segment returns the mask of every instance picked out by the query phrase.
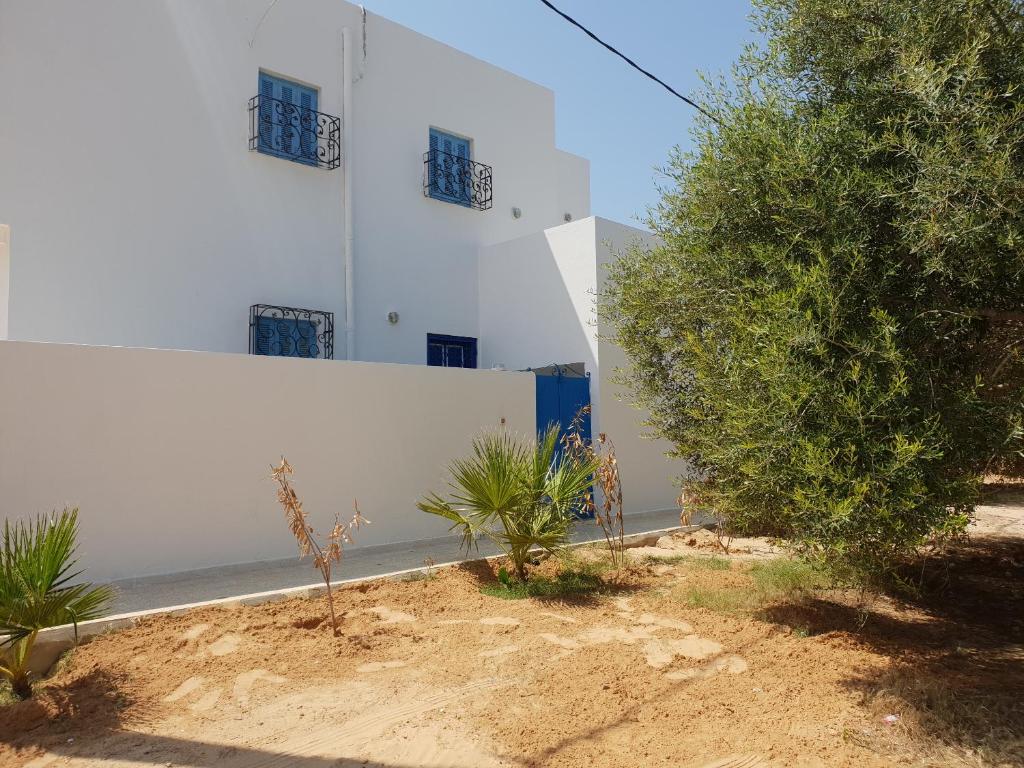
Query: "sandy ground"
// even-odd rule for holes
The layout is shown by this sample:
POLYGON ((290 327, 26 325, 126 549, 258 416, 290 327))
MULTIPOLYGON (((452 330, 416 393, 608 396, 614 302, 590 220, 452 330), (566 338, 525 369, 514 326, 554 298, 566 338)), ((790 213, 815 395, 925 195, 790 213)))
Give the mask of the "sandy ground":
MULTIPOLYGON (((573 600, 504 600, 480 594, 479 585, 493 577, 489 566, 444 569, 428 580, 360 584, 337 595, 344 616, 341 636, 330 634, 325 600, 295 600, 259 606, 197 610, 181 616, 156 618, 81 646, 31 701, 0 708, 0 766, 92 766, 343 767, 667 766, 732 768, 838 766, 1023 765, 1008 747, 1000 763, 985 758, 981 734, 942 719, 898 680, 932 681, 959 698, 979 695, 990 709, 1024 700, 1024 614, 1024 493, 984 508, 972 544, 959 553, 955 572, 972 564, 980 579, 962 585, 974 599, 915 605, 884 598, 871 607, 869 623, 841 597, 773 607, 755 617, 689 608, 680 593, 692 584, 745 585, 747 563, 739 559, 726 571, 712 571, 681 555, 704 545, 665 540, 653 548, 672 553, 660 562, 644 556, 612 580, 604 593, 573 600)), ((1024 747, 1024 733, 1011 722, 1002 738, 1024 747)))

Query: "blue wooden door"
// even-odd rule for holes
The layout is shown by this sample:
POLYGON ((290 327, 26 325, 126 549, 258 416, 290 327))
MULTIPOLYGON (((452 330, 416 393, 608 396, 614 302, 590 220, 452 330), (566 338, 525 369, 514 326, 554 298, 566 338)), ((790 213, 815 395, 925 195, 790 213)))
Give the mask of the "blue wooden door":
MULTIPOLYGON (((589 373, 583 376, 566 374, 560 366, 555 366, 553 375, 536 373, 536 423, 538 433, 544 433, 553 423, 559 426, 559 446, 557 455, 561 455, 561 440, 568 432, 575 420, 580 436, 589 443, 591 439, 591 416, 589 407, 591 403, 589 386, 590 382, 589 373)), ((577 515, 581 517, 589 517, 593 515, 593 509, 577 510, 577 515)), ((594 499, 594 492, 592 487, 590 497, 594 499)))
POLYGON ((591 417, 588 409, 586 413, 580 412, 591 404, 589 385, 590 381, 589 374, 582 376, 567 375, 557 366, 553 375, 536 374, 536 423, 538 432, 544 432, 552 424, 557 424, 560 429, 560 437, 567 433, 573 421, 579 414, 579 430, 581 437, 588 441, 591 439, 591 417))

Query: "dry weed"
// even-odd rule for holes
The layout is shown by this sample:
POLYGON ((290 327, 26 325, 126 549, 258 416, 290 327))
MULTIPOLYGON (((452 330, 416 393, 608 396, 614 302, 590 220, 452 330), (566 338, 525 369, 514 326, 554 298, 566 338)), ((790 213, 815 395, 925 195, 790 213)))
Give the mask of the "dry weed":
POLYGON ((283 456, 280 464, 272 469, 272 477, 278 484, 278 499, 284 509, 290 529, 298 544, 300 558, 313 555, 313 564, 320 572, 324 580, 329 604, 333 633, 338 634, 338 628, 332 593, 331 580, 333 564, 340 564, 343 556, 344 545, 353 543, 352 535, 361 525, 371 523, 360 514, 358 502, 354 500, 354 515, 348 524, 342 524, 336 513, 334 527, 328 536, 326 545, 322 546, 316 541, 314 529, 309 524, 301 502, 291 484, 289 476, 293 474, 293 469, 283 456))
POLYGON ((600 508, 595 504, 592 494, 588 497, 587 503, 604 535, 613 565, 618 569, 624 565, 625 551, 624 544, 623 491, 614 444, 603 431, 598 437, 599 448, 595 449, 593 443, 582 438, 580 431, 583 417, 590 413, 591 408, 588 404, 579 410, 573 420, 567 433, 563 438, 563 445, 567 451, 580 453, 586 461, 594 461, 598 467, 594 478, 601 491, 602 501, 600 508))
MULTIPOLYGON (((887 672, 865 697, 865 704, 880 723, 889 717, 892 724, 881 733, 889 733, 887 741, 905 741, 905 749, 930 765, 983 767, 1024 765, 1024 701, 1008 687, 1001 691, 970 691, 951 684, 947 676, 900 666, 887 672)), ((993 680, 993 688, 999 688, 999 681, 993 680)))

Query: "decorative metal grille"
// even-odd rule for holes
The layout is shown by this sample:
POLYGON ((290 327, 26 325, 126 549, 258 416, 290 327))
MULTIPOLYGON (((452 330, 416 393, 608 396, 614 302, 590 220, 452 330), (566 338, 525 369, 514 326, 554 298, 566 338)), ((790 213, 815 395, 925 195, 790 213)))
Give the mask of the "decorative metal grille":
POLYGON ((423 187, 425 196, 459 204, 479 210, 486 210, 492 208, 492 167, 464 157, 435 149, 430 149, 424 155, 424 170, 423 187))
POLYGON ((334 313, 289 307, 257 304, 250 307, 249 340, 249 354, 276 356, 333 359, 334 313))
POLYGON ((263 95, 258 95, 249 100, 250 132, 248 149, 331 170, 339 167, 341 162, 341 122, 340 118, 263 95))

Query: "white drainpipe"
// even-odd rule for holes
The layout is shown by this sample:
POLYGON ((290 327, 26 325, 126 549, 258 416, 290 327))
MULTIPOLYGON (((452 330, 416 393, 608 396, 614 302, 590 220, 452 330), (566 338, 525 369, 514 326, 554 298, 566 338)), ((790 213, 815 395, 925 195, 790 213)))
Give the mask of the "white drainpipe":
POLYGON ((342 95, 343 105, 342 125, 343 133, 342 165, 344 176, 344 227, 345 231, 344 252, 345 288, 346 360, 356 360, 355 319, 354 263, 354 243, 352 198, 353 134, 352 103, 352 89, 353 81, 351 32, 347 26, 342 31, 343 61, 342 95))

